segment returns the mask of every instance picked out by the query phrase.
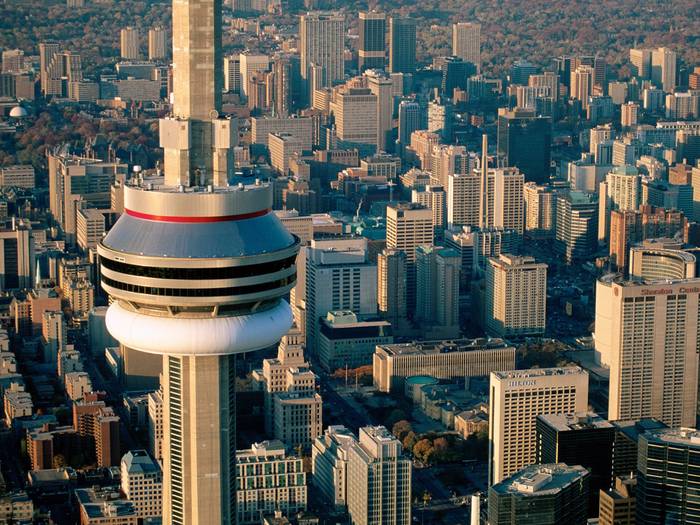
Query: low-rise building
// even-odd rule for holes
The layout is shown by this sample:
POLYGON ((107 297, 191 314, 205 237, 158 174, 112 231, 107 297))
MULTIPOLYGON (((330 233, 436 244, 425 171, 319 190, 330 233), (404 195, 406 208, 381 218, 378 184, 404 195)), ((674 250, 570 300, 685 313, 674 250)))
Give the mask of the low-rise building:
POLYGON ((79 507, 80 519, 80 525, 138 525, 138 516, 133 502, 120 498, 119 487, 87 488, 76 489, 74 493, 79 507))
POLYGON ((393 343, 392 328, 390 323, 384 320, 362 321, 351 311, 344 310, 328 312, 327 317, 320 320, 319 341, 319 359, 323 368, 330 372, 343 367, 353 368, 371 364, 375 346, 393 343))
POLYGON ((587 524, 588 482, 589 472, 581 466, 569 466, 561 464, 531 465, 489 488, 488 503, 488 523, 503 525, 521 525, 523 516, 537 517, 536 521, 537 525, 583 525, 587 524))
POLYGON ((0 523, 17 524, 32 523, 34 515, 34 504, 25 491, 21 491, 4 495, 0 500, 0 523))
POLYGON ((494 371, 511 369, 515 367, 515 348, 500 339, 460 339, 393 344, 377 346, 373 358, 373 377, 375 386, 382 392, 389 392, 403 388, 403 382, 408 377, 416 375, 429 375, 438 379, 447 379, 485 376, 494 371))

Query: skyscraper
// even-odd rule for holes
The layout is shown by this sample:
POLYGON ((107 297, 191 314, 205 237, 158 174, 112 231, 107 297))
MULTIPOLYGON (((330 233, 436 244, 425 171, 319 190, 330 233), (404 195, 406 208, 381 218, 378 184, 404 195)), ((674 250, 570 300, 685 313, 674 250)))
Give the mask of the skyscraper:
POLYGON ((538 416, 536 424, 537 438, 537 462, 542 464, 553 463, 564 463, 568 465, 581 465, 590 471, 589 516, 596 516, 599 508, 599 492, 610 488, 612 480, 612 468, 615 428, 611 423, 594 413, 583 413, 579 414, 550 414, 538 416))
POLYGON ((156 27, 149 30, 148 39, 148 56, 149 60, 154 61, 162 60, 167 58, 166 31, 161 27, 156 27))
POLYGON ((132 27, 127 27, 120 30, 120 55, 123 59, 132 60, 138 60, 141 58, 140 51, 140 38, 139 29, 132 27))
POLYGON ((466 92, 468 79, 476 73, 476 66, 470 62, 466 61, 459 57, 446 57, 441 65, 442 74, 441 89, 443 96, 453 100, 455 88, 466 92))
POLYGON ((525 176, 525 180, 540 183, 545 182, 550 178, 551 139, 552 141, 551 118, 536 116, 533 110, 521 110, 517 109, 512 111, 504 111, 499 114, 498 119, 497 151, 499 156, 504 158, 506 166, 517 167, 525 176))
POLYGON ((399 114, 398 131, 398 141, 400 145, 405 146, 409 145, 410 143, 411 134, 415 131, 421 129, 422 117, 422 111, 418 102, 405 100, 399 104, 398 116, 399 114))
POLYGON ((571 72, 571 79, 570 83, 571 89, 570 93, 572 98, 580 101, 582 109, 587 109, 589 104, 589 98, 593 93, 593 84, 594 70, 591 66, 585 65, 581 65, 571 72))
POLYGON ((378 141, 378 97, 368 88, 346 85, 334 89, 330 105, 330 110, 335 117, 337 137, 347 149, 356 148, 365 154, 370 154, 376 152, 378 141))
POLYGON ((106 318, 107 329, 129 350, 163 355, 163 407, 164 523, 170 525, 235 524, 236 506, 235 354, 265 348, 276 343, 292 324, 291 310, 283 298, 295 284, 297 239, 286 231, 275 214, 271 213, 272 189, 268 184, 229 183, 229 170, 203 170, 195 180, 189 177, 190 164, 211 166, 219 152, 211 147, 216 113, 220 107, 221 7, 220 0, 173 1, 175 119, 161 121, 161 133, 166 151, 165 178, 150 178, 124 187, 124 213, 99 245, 103 288, 113 299, 106 318))
POLYGON ((393 126, 394 99, 393 94, 393 82, 390 76, 379 70, 367 70, 364 75, 366 79, 368 88, 376 98, 377 118, 377 151, 387 151, 393 126))
POLYGON ((667 93, 673 91, 676 86, 676 79, 677 57, 676 53, 665 47, 661 47, 651 52, 651 79, 653 83, 667 93))
POLYGON ((394 525, 411 525, 411 460, 403 456, 401 442, 384 427, 361 427, 359 431, 359 440, 351 445, 348 451, 347 476, 347 498, 348 510, 351 525, 371 525, 377 523, 390 523, 394 525))
POLYGON ((377 257, 377 293, 378 313, 396 328, 404 324, 407 318, 406 300, 407 272, 406 252, 394 249, 384 249, 377 257))
POLYGON ((654 417, 671 426, 694 426, 697 406, 698 376, 698 319, 700 292, 700 279, 689 279, 676 281, 645 279, 626 281, 618 275, 612 274, 598 280, 596 287, 596 320, 594 337, 597 361, 610 369, 610 378, 608 416, 610 420, 631 419, 654 417))
POLYGON ((367 238, 341 237, 324 239, 312 240, 311 246, 303 248, 306 262, 305 274, 306 284, 305 296, 307 349, 313 353, 317 353, 319 342, 318 334, 320 327, 319 318, 325 317, 329 311, 348 310, 359 316, 376 315, 377 309, 377 267, 368 260, 367 238))
POLYGON ((662 523, 681 523, 690 524, 698 521, 700 514, 700 503, 696 496, 700 488, 700 468, 697 459, 700 454, 700 433, 694 428, 683 428, 679 429, 662 429, 649 431, 641 435, 639 441, 636 525, 654 525, 662 523))
POLYGON ((358 63, 358 69, 361 74, 366 69, 384 69, 385 65, 386 47, 386 14, 374 11, 361 11, 359 14, 359 40, 358 63))
POLYGON ((490 376, 489 439, 489 484, 495 484, 526 466, 536 463, 536 418, 540 415, 555 413, 574 413, 588 411, 588 373, 579 367, 566 368, 554 368, 492 372, 490 376))
POLYGON ((477 23, 461 22, 452 24, 452 55, 474 64, 478 73, 481 68, 481 25, 477 23))
POLYGON ((553 238, 555 229, 556 191, 553 187, 547 185, 538 185, 532 181, 524 184, 523 190, 524 198, 525 235, 534 238, 553 238))
POLYGON ((317 80, 318 85, 313 87, 331 87, 335 83, 344 79, 344 58, 343 60, 345 28, 343 15, 320 12, 310 12, 300 16, 301 75, 310 96, 312 92, 312 71, 314 65, 319 69, 321 78, 317 80))
POLYGON ((409 18, 403 18, 391 17, 389 24, 389 71, 392 73, 414 73, 416 68, 416 20, 409 18))
POLYGON ((455 250, 438 246, 419 246, 416 250, 417 257, 416 264, 416 304, 415 319, 422 323, 430 338, 454 338, 459 336, 459 276, 462 262, 459 253, 455 250))
POLYGON ((490 258, 486 270, 485 326, 488 335, 499 337, 543 336, 545 331, 547 286, 547 265, 543 263, 536 263, 534 257, 524 256, 520 257, 501 253, 498 258, 490 258))
POLYGON ((556 223, 555 246, 568 263, 588 257, 596 247, 598 204, 594 194, 589 194, 579 191, 571 191, 557 196, 556 207, 556 223))
POLYGON ((409 309, 415 305, 415 274, 416 248, 421 245, 432 245, 434 239, 433 216, 432 210, 421 205, 412 203, 392 203, 387 206, 387 248, 401 250, 406 254, 407 272, 407 304, 409 309))
POLYGON ((632 71, 633 75, 641 79, 651 79, 651 57, 652 51, 649 49, 630 49, 630 61, 632 64, 632 71))
POLYGON ((62 71, 57 71, 58 65, 55 57, 59 54, 60 48, 59 44, 55 42, 43 42, 39 44, 40 68, 40 82, 41 90, 44 96, 51 95, 61 95, 61 84, 60 79, 62 75, 62 71))

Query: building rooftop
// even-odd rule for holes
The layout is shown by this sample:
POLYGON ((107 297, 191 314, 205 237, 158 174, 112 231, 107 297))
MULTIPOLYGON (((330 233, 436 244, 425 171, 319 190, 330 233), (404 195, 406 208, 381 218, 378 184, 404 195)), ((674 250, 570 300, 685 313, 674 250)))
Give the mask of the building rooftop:
POLYGON ((540 415, 539 418, 551 427, 560 432, 581 430, 586 429, 613 429, 614 425, 592 412, 587 413, 569 414, 560 414, 540 415))
POLYGON ((160 468, 156 462, 152 459, 146 450, 139 449, 141 450, 132 450, 126 453, 122 458, 122 465, 129 474, 150 474, 159 472, 160 468))
POLYGON ((286 449, 285 445, 282 441, 274 439, 275 440, 267 440, 257 443, 253 443, 250 449, 236 450, 236 463, 254 463, 267 460, 271 458, 284 458, 286 454, 286 449))
MULTIPOLYGON (((626 279, 623 274, 617 273, 610 273, 602 276, 599 280, 600 283, 608 285, 616 284, 623 287, 630 287, 647 285, 648 286, 658 286, 662 284, 670 285, 686 283, 696 288, 700 283, 700 278, 686 279, 645 279, 637 277, 633 279, 626 279)), ((680 252, 672 251, 671 253, 675 256, 686 252, 680 252)), ((693 260, 682 258, 686 262, 695 262, 693 260)), ((660 294, 657 290, 656 293, 648 295, 660 294)))
POLYGON ((395 356, 408 355, 428 355, 489 349, 503 349, 512 348, 504 340, 496 338, 479 338, 477 339, 466 339, 448 340, 426 341, 382 345, 378 345, 376 349, 380 349, 387 354, 395 356))
POLYGON ((492 372, 495 377, 499 379, 524 379, 542 377, 574 375, 584 374, 585 372, 581 367, 575 366, 569 367, 546 368, 540 369, 517 370, 492 372))
POLYGON ((510 477, 491 487, 492 490, 501 494, 516 494, 524 496, 537 496, 554 495, 587 475, 588 471, 580 465, 568 466, 563 463, 554 464, 534 465, 526 467, 510 477))
POLYGON ((136 509, 131 501, 124 499, 120 499, 120 492, 118 487, 108 487, 97 490, 91 488, 75 489, 75 495, 79 504, 89 518, 94 519, 124 517, 137 515, 136 509))
POLYGON ((700 431, 693 428, 662 428, 649 430, 642 436, 650 442, 678 445, 700 449, 700 431))

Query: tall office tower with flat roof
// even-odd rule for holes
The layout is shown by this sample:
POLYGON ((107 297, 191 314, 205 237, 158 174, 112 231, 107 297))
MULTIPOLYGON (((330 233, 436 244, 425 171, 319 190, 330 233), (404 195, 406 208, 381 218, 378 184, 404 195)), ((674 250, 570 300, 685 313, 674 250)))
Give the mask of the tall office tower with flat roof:
POLYGON ((392 73, 414 73, 416 69, 416 19, 391 17, 389 24, 389 71, 392 73))
POLYGON ((359 34, 358 69, 360 73, 367 69, 384 69, 386 56, 386 14, 374 11, 363 11, 359 13, 359 34))
POLYGON ((221 90, 221 0, 173 0, 174 63, 174 116, 161 120, 161 143, 165 150, 165 177, 138 177, 124 185, 124 213, 98 245, 103 288, 112 298, 105 322, 110 333, 128 350, 162 355, 163 429, 163 518, 166 525, 236 524, 236 380, 235 354, 267 348, 277 343, 292 325, 291 309, 283 298, 295 284, 299 239, 288 233, 272 210, 272 186, 230 175, 225 159, 233 129, 229 120, 219 118, 221 90))
POLYGON ((462 22, 452 24, 452 55, 460 58, 465 61, 470 62, 476 66, 478 72, 481 68, 481 25, 477 23, 462 22))
POLYGON ((300 17, 300 31, 301 76, 309 90, 309 94, 314 93, 310 88, 330 87, 344 78, 344 44, 345 24, 343 15, 324 12, 308 12, 300 17), (312 84, 312 73, 315 68, 322 77, 315 80, 317 85, 312 84))
POLYGON ((138 28, 131 27, 127 27, 120 30, 120 54, 123 59, 132 60, 138 60, 141 58, 140 51, 140 34, 138 28))
POLYGON ((648 259, 641 276, 626 280, 618 274, 610 274, 598 280, 596 285, 595 336, 596 360, 610 371, 608 415, 609 420, 655 418, 670 426, 694 426, 696 417, 698 381, 698 358, 697 349, 700 338, 699 310, 700 300, 700 278, 671 280, 670 274, 681 260, 674 261, 671 253, 647 253, 648 259), (668 269, 663 272, 664 262, 668 269))
POLYGON ((539 415, 563 413, 576 413, 588 411, 588 373, 579 367, 555 368, 507 371, 490 373, 489 439, 489 485, 496 484, 527 466, 536 463, 536 420, 539 415))
POLYGON ((166 41, 167 35, 165 29, 161 27, 155 27, 150 29, 148 35, 148 54, 149 60, 154 61, 162 60, 167 58, 167 48, 166 41))

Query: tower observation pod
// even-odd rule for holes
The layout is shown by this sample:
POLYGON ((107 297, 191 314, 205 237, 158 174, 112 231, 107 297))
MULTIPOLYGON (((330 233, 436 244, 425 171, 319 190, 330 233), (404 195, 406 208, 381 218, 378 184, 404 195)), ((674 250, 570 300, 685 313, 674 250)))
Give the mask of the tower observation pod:
POLYGON ((131 350, 162 355, 163 425, 163 521, 165 525, 230 525, 236 523, 235 355, 274 346, 292 325, 291 309, 284 298, 295 284, 299 240, 287 231, 273 212, 271 185, 234 176, 233 150, 238 140, 237 119, 221 116, 221 94, 223 87, 221 42, 222 0, 172 0, 173 24, 173 113, 160 120, 159 130, 165 176, 154 178, 135 177, 124 188, 124 213, 98 245, 103 289, 112 297, 106 318, 107 329, 123 346, 131 350))
POLYGON ((112 299, 106 318, 108 331, 126 348, 163 356, 164 432, 164 524, 234 524, 236 497, 235 484, 235 355, 276 345, 292 324, 291 310, 284 297, 295 284, 296 274, 295 260, 300 241, 286 230, 271 209, 272 191, 268 184, 242 182, 223 187, 189 187, 164 185, 162 179, 148 180, 124 187, 124 213, 98 246, 102 276, 102 286, 112 299))

